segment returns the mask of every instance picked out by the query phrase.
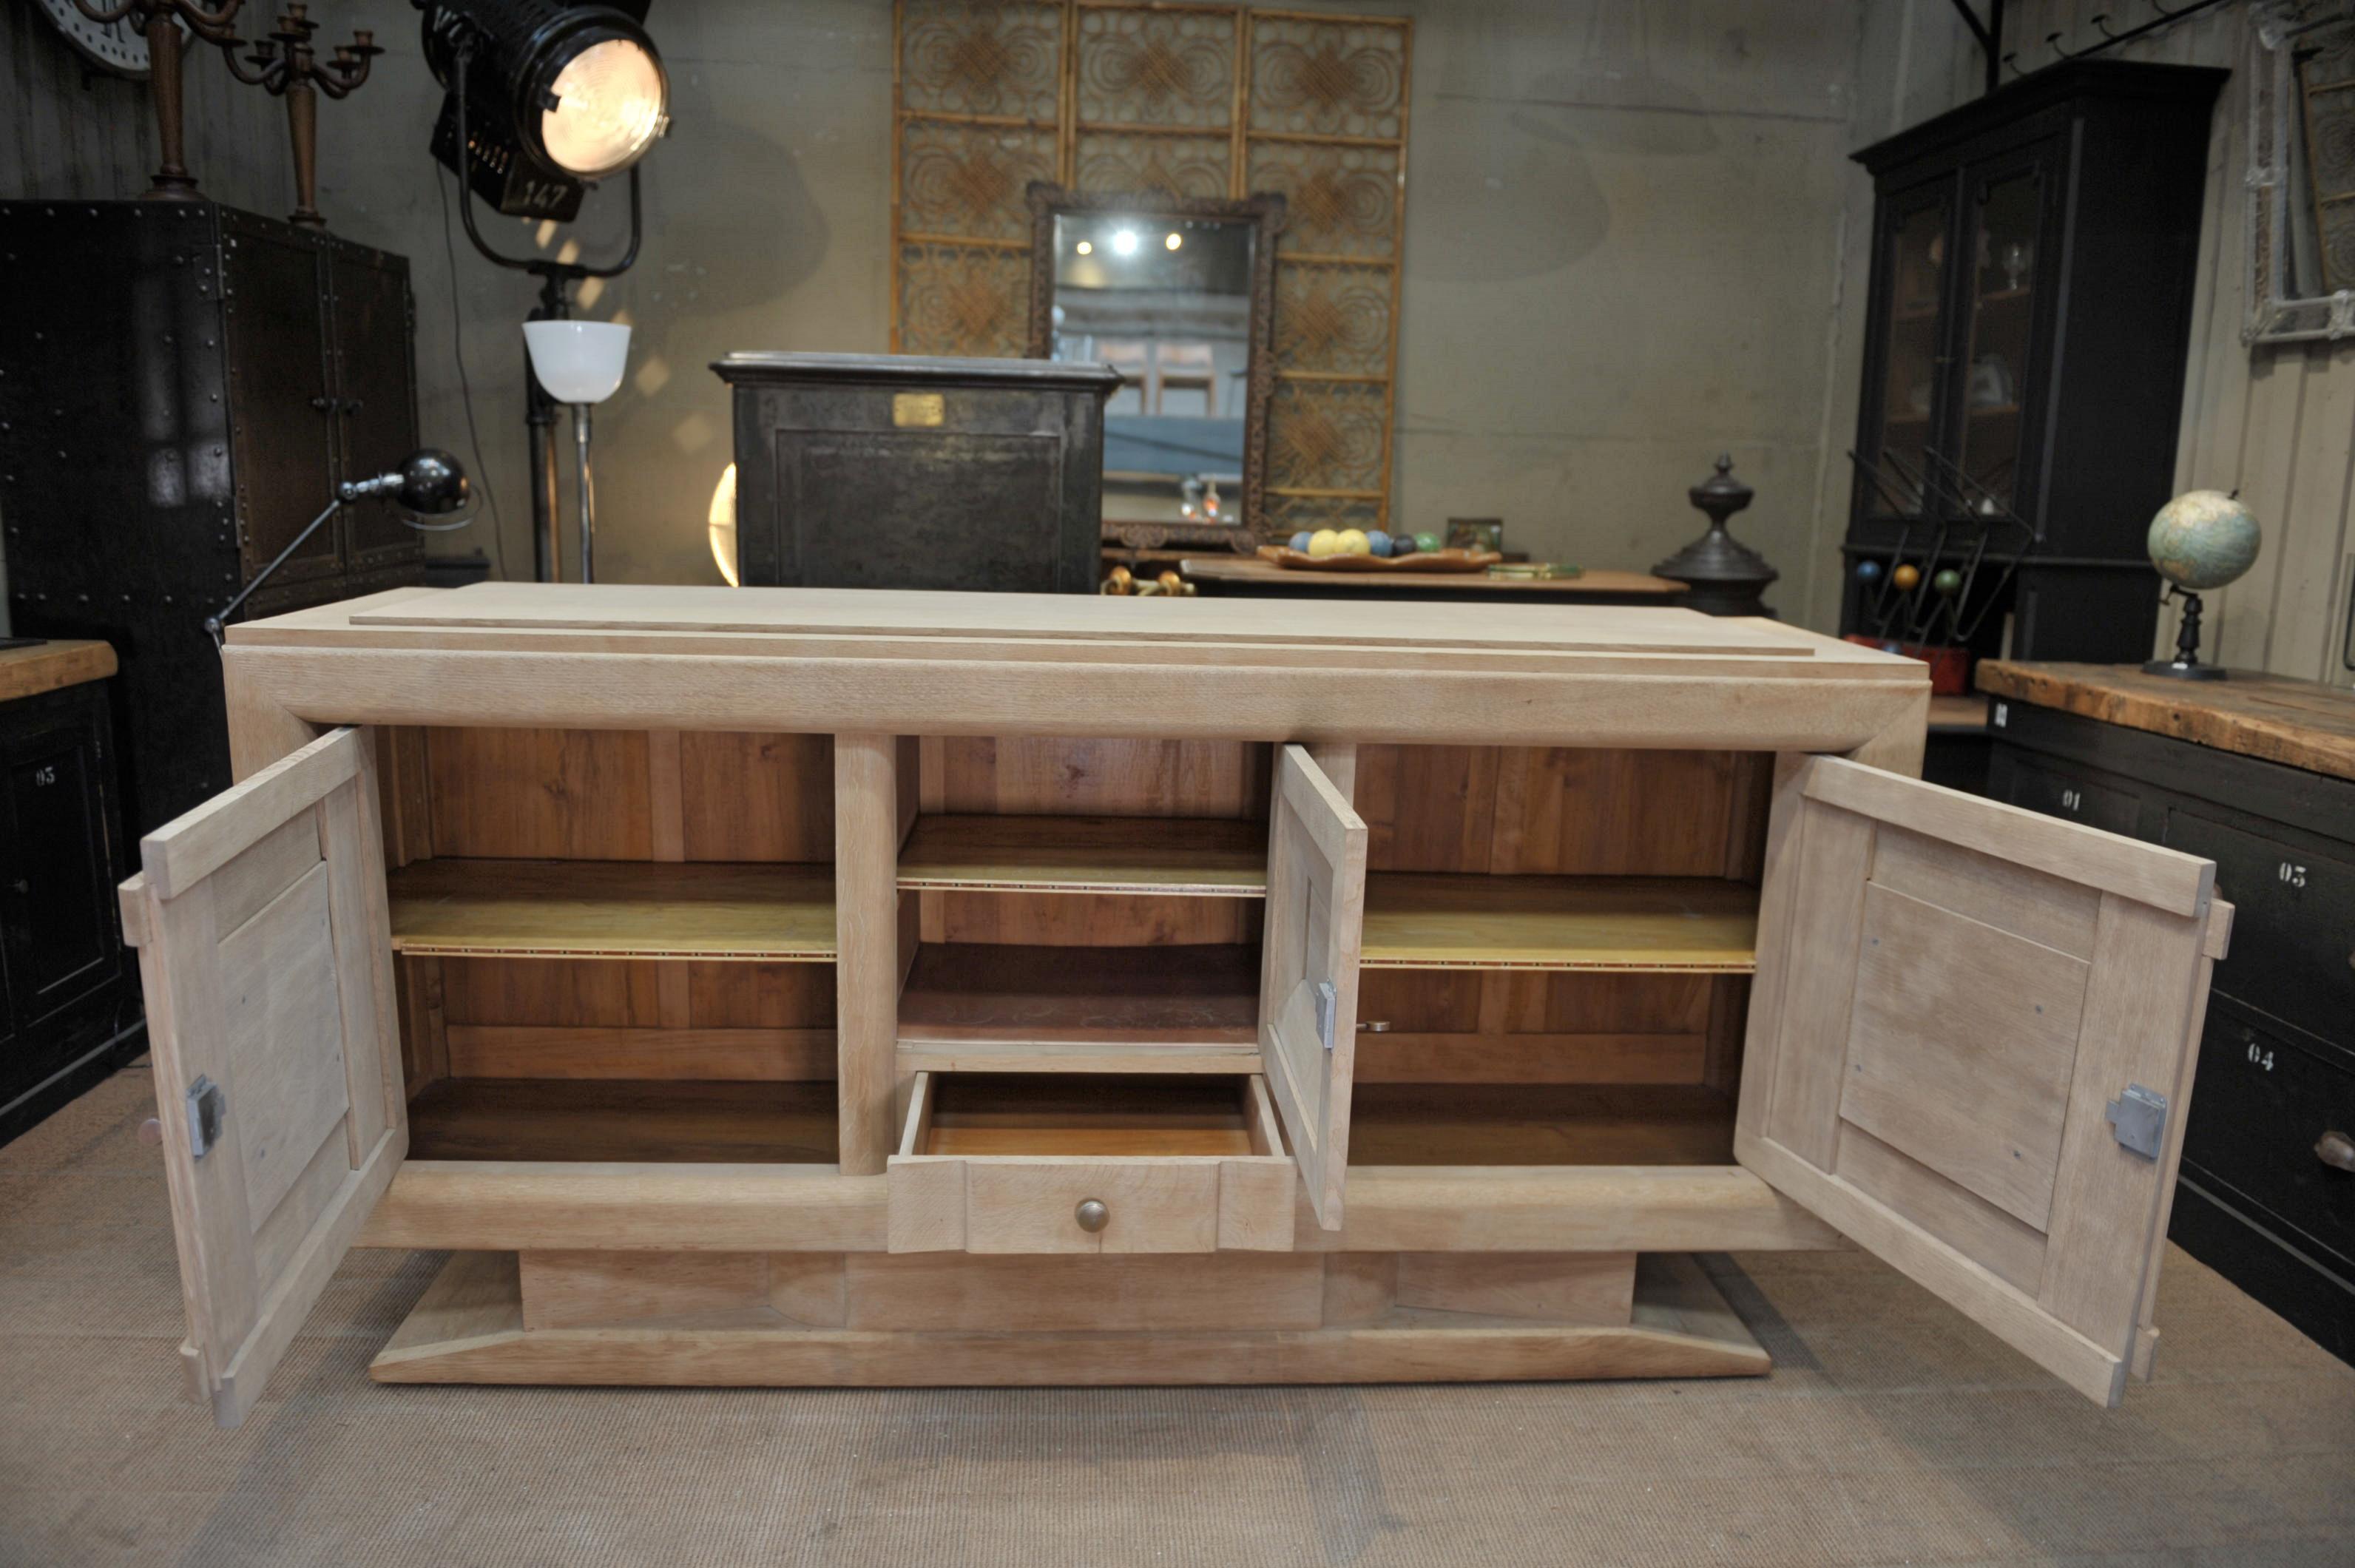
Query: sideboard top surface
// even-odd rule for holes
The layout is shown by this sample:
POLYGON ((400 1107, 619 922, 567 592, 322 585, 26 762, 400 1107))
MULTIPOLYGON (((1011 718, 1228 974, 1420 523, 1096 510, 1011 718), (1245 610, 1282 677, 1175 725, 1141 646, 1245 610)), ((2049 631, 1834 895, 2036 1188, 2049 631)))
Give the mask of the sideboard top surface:
POLYGON ((1644 606, 1206 599, 1154 602, 1079 595, 492 582, 451 591, 400 590, 230 626, 226 659, 256 697, 307 721, 780 728, 912 733, 1073 733, 1845 751, 1907 722, 1927 703, 1926 666, 1773 622, 1644 606))
MULTIPOLYGON (((363 629, 698 634, 859 639, 1054 640, 1104 645, 1167 643, 1251 659, 1271 646, 1400 654, 1414 650, 1685 655, 1837 662, 1843 673, 1905 681, 1921 678, 1919 664, 1770 621, 1716 618, 1675 607, 1505 605, 1468 612, 1463 606, 1406 603, 1351 605, 1312 599, 1244 603, 1213 599, 1158 604, 1106 596, 896 592, 876 590, 553 584, 485 582, 455 590, 382 594, 239 625, 230 632, 232 642, 332 644, 363 629)), ((987 659, 985 648, 966 650, 964 657, 987 659)))

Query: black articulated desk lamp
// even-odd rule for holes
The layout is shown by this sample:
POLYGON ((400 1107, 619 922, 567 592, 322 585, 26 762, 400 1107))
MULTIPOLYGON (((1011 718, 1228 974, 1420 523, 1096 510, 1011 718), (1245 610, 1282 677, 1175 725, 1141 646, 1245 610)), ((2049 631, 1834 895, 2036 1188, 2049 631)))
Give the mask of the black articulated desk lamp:
MULTIPOLYGON (((398 469, 364 480, 342 482, 326 507, 229 603, 205 620, 204 627, 218 646, 222 643, 225 622, 257 591, 344 505, 373 496, 388 496, 411 513, 428 517, 444 517, 464 507, 470 496, 470 485, 458 460, 446 452, 425 447, 410 454, 398 469)), ((453 522, 437 524, 408 523, 423 531, 441 531, 471 524, 472 515, 453 522)))
MULTIPOLYGON (((667 75, 644 23, 649 0, 583 4, 555 0, 412 0, 421 13, 425 59, 447 94, 431 146, 435 157, 458 175, 463 224, 474 248, 496 264, 537 275, 542 284, 531 322, 568 320, 571 311, 570 291, 583 280, 617 277, 635 261, 643 229, 638 163, 668 129, 667 75), (548 256, 508 256, 492 249, 478 228, 473 202, 478 197, 503 215, 565 223, 577 216, 587 185, 626 171, 629 176, 630 240, 618 261, 599 267, 548 256)), ((559 565, 554 396, 527 358, 526 376, 536 578, 554 581, 559 565)), ((583 477, 582 569, 588 569, 587 411, 576 399, 575 425, 583 477)))

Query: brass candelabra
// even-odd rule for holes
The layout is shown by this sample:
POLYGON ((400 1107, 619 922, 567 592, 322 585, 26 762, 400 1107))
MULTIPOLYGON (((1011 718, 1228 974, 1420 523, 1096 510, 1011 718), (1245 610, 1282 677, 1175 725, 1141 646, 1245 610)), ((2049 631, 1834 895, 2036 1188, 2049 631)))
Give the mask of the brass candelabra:
POLYGON ((75 7, 93 22, 105 27, 127 19, 145 37, 149 51, 151 92, 157 119, 160 164, 144 197, 155 199, 200 200, 196 182, 184 163, 182 75, 186 38, 180 23, 200 41, 235 46, 234 18, 244 0, 221 0, 210 9, 195 0, 123 0, 111 5, 74 0, 75 7))
POLYGON ((321 92, 338 101, 368 80, 372 58, 384 52, 368 29, 355 29, 352 43, 335 47, 331 59, 321 62, 311 40, 319 25, 308 17, 304 0, 290 0, 276 29, 254 43, 247 59, 254 74, 240 63, 236 50, 243 41, 232 37, 220 44, 233 77, 244 83, 260 86, 286 103, 297 190, 297 204, 289 219, 298 226, 325 229, 325 219, 315 208, 317 97, 321 92))

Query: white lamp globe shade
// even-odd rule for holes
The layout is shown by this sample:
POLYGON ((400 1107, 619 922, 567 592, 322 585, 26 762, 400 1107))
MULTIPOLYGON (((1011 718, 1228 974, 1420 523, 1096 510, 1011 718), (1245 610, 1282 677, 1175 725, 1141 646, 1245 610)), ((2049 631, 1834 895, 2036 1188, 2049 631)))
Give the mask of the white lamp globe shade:
POLYGON ((616 390, 623 375, 631 330, 627 325, 571 321, 535 321, 522 325, 532 367, 541 384, 559 403, 584 404, 602 401, 616 390))

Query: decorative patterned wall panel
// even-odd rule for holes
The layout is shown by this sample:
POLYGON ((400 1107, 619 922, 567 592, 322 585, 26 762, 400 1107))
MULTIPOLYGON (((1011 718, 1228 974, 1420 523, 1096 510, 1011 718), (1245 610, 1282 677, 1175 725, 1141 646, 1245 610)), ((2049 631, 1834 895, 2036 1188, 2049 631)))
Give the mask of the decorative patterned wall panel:
POLYGON ((1289 208, 1284 249, 1293 251, 1388 260, 1396 253, 1402 196, 1400 151, 1389 146, 1255 141, 1251 145, 1246 183, 1250 190, 1284 194, 1289 208))
POLYGON ((1277 269, 1273 336, 1278 371, 1354 376, 1378 380, 1388 377, 1391 331, 1391 281, 1388 268, 1284 261, 1277 269))
POLYGON ((1273 332, 1276 390, 1269 410, 1263 535, 1281 537, 1303 527, 1391 526, 1389 425, 1391 421, 1412 24, 1396 20, 1193 5, 899 0, 896 116, 899 197, 894 208, 893 349, 901 352, 974 356, 1021 355, 1027 347, 1028 184, 1050 180, 1093 195, 1135 192, 1210 199, 1275 191, 1287 198, 1288 222, 1278 246, 1273 332))
POLYGON ((1398 140, 1404 137, 1407 78, 1406 33, 1399 25, 1341 17, 1329 19, 1254 14, 1252 33, 1250 129, 1255 133, 1328 135, 1398 140))
POLYGON ((1010 116, 1053 123, 1059 112, 1063 5, 1057 3, 991 4, 969 0, 902 0, 900 19, 900 107, 906 113, 1010 116))
POLYGON ((1232 146, 1228 135, 1205 136, 1100 133, 1082 130, 1077 137, 1076 188, 1085 193, 1162 193, 1187 197, 1225 198, 1231 185, 1232 146))
POLYGON ((1271 489, 1361 492, 1363 498, 1380 498, 1386 475, 1387 387, 1380 382, 1279 381, 1270 411, 1268 477, 1271 489))
POLYGON ((1023 195, 1029 182, 1055 180, 1058 163, 1057 137, 1051 130, 983 127, 965 123, 912 121, 901 130, 900 218, 901 234, 1021 240, 1027 242, 1029 226, 1023 195))
POLYGON ((1026 349, 1029 268, 1027 250, 979 249, 934 244, 912 244, 900 247, 896 304, 901 352, 976 357, 1020 357, 1026 349))
POLYGON ((1077 117, 1082 125, 1114 123, 1225 132, 1233 121, 1238 14, 1233 11, 1155 11, 1089 5, 1079 10, 1077 36, 1077 117))

